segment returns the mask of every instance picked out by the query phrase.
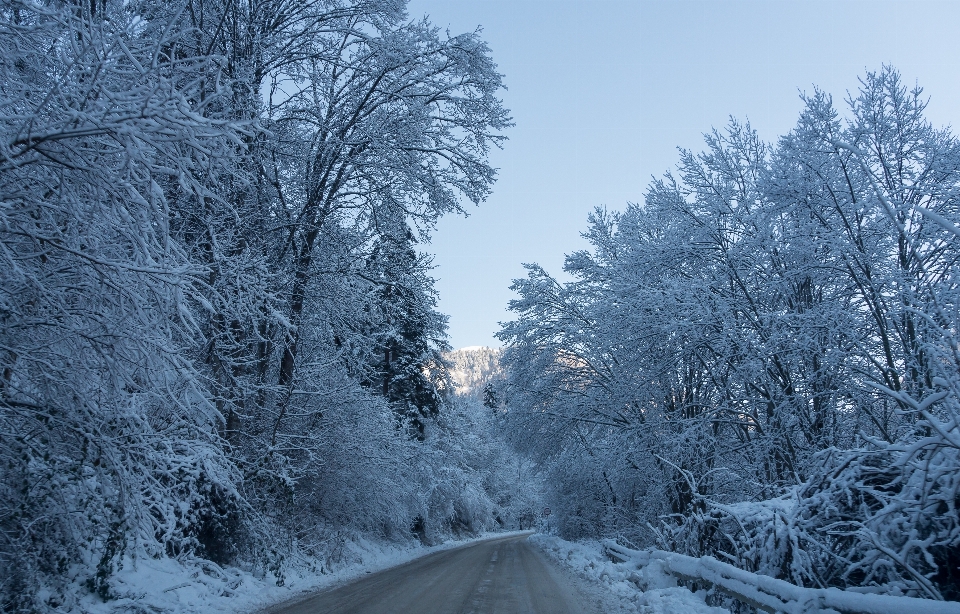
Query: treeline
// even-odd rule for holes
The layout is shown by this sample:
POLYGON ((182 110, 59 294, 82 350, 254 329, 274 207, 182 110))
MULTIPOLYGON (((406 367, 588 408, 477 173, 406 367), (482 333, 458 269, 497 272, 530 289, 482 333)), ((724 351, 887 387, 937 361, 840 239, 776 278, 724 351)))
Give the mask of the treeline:
POLYGON ((128 556, 148 556, 247 564, 282 581, 286 562, 301 553, 323 557, 344 534, 407 539, 413 526, 426 541, 446 532, 477 530, 504 512, 488 470, 497 450, 451 448, 444 440, 484 432, 458 408, 440 421, 446 321, 437 311, 429 260, 416 250, 441 216, 485 199, 496 176, 486 157, 511 122, 498 97, 503 81, 477 32, 453 36, 405 15, 405 0, 173 0, 78 0, 67 2, 5 0, 0 9, 0 610, 35 611, 70 606, 71 587, 81 583, 107 599, 114 595, 111 577, 128 556))
POLYGON ((960 600, 960 355, 957 336, 960 319, 960 142, 947 130, 936 130, 924 118, 925 101, 919 88, 908 89, 892 67, 867 74, 842 110, 822 91, 808 96, 795 129, 771 146, 741 122, 707 135, 703 153, 682 151, 678 171, 651 183, 642 205, 630 205, 621 213, 595 210, 586 234, 592 249, 567 256, 565 269, 574 279, 562 284, 534 264, 514 287, 521 297, 510 304, 517 318, 502 329, 509 380, 501 387, 519 444, 540 460, 549 478, 547 497, 565 536, 617 536, 636 546, 654 546, 696 556, 707 555, 805 586, 830 586, 960 600))

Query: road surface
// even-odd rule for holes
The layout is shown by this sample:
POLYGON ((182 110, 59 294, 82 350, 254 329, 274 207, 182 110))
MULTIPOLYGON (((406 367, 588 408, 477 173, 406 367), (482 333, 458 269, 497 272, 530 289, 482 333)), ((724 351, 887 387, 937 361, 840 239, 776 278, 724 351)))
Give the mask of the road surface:
POLYGON ((523 534, 488 540, 455 549, 433 553, 400 566, 367 576, 344 586, 326 590, 295 604, 283 604, 267 611, 271 614, 568 614, 583 614, 597 611, 574 587, 571 578, 552 563, 523 534))

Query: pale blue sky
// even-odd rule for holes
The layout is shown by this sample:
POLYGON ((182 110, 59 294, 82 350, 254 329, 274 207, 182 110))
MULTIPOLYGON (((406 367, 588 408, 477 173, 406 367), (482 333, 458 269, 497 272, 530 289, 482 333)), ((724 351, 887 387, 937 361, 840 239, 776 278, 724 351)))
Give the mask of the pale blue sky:
POLYGON ((412 0, 408 6, 411 18, 428 14, 433 22, 457 34, 481 26, 509 89, 503 96, 516 121, 505 147, 491 158, 500 171, 493 195, 467 218, 444 218, 426 251, 434 253, 441 311, 449 315, 452 346, 499 345, 493 336, 499 321, 509 320, 510 280, 523 275, 522 262, 536 262, 560 274, 564 254, 586 246, 580 234, 594 205, 622 208, 628 201, 640 202, 651 178, 675 166, 678 146, 700 149, 703 133, 726 124, 730 116, 749 120, 762 137, 770 141, 792 128, 801 107, 798 91, 811 91, 814 83, 841 100, 865 71, 891 62, 909 83, 919 83, 930 98, 928 117, 935 125, 960 124, 960 0, 805 0, 509 0, 412 0))

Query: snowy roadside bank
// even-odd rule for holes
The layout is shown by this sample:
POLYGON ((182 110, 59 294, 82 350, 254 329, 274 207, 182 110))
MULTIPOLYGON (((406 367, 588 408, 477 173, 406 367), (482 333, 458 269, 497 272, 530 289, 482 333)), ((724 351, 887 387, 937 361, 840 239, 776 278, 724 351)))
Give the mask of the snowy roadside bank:
POLYGON ((273 576, 258 577, 249 571, 237 568, 223 568, 205 561, 185 566, 173 559, 148 559, 126 560, 124 566, 111 580, 111 587, 116 598, 105 602, 97 596, 82 589, 84 594, 78 594, 74 611, 90 614, 151 613, 189 614, 212 613, 249 613, 265 612, 274 606, 299 600, 318 590, 345 583, 367 574, 397 566, 434 552, 451 549, 487 539, 527 533, 526 532, 485 533, 475 538, 448 541, 438 545, 426 547, 415 541, 404 544, 384 544, 363 540, 349 541, 344 544, 342 559, 349 562, 331 572, 321 573, 321 561, 304 560, 301 564, 293 565, 286 571, 284 586, 277 586, 273 576))
POLYGON ((655 562, 639 569, 620 563, 613 563, 605 556, 600 542, 569 542, 553 536, 539 534, 530 537, 530 541, 536 544, 549 556, 563 566, 589 581, 616 601, 621 612, 638 612, 642 614, 729 614, 729 610, 705 604, 702 592, 694 593, 683 587, 677 586, 676 580, 664 573, 660 564, 655 562))

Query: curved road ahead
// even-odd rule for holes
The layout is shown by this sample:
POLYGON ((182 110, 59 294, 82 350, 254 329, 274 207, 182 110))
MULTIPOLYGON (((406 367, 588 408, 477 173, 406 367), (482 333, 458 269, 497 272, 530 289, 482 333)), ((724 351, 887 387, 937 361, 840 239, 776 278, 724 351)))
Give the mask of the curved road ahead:
POLYGON ((433 553, 400 566, 367 576, 344 586, 326 590, 295 604, 285 604, 269 609, 270 614, 522 614, 581 614, 595 611, 571 584, 571 579, 551 562, 534 546, 527 541, 528 535, 517 535, 483 541, 456 549, 433 553))

